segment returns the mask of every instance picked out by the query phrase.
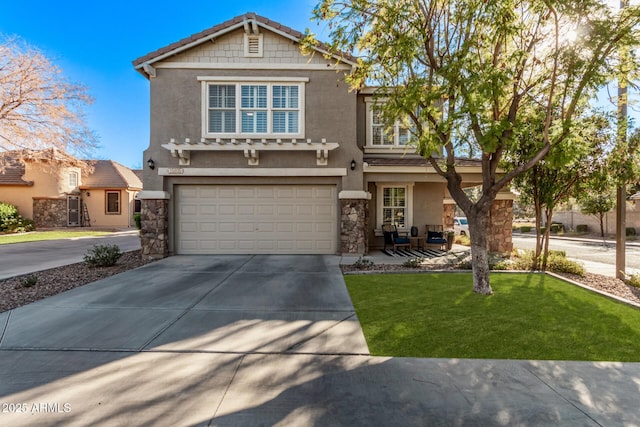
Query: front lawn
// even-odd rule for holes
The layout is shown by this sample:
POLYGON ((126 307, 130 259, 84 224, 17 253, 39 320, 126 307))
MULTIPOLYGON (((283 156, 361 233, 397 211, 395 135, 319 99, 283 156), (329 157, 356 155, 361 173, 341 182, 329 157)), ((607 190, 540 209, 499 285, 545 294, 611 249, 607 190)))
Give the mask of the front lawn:
POLYGON ((543 274, 524 274, 510 273, 492 274, 490 281, 495 294, 488 297, 472 293, 472 277, 470 273, 435 273, 421 274, 351 275, 344 277, 372 355, 383 356, 410 357, 612 361, 640 362, 640 310, 611 300, 543 274))
POLYGON ((0 245, 4 244, 28 242, 48 240, 54 240, 71 238, 84 237, 105 236, 113 233, 102 231, 47 231, 39 232, 34 232, 2 235, 0 235, 0 245))

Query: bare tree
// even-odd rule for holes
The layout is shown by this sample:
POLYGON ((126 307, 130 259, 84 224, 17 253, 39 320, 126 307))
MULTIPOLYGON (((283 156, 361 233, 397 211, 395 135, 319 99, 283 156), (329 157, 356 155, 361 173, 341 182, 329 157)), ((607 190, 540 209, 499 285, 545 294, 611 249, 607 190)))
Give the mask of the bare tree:
POLYGON ((39 50, 14 38, 0 40, 0 151, 21 150, 32 152, 44 149, 57 149, 85 158, 97 147, 97 137, 88 127, 85 120, 84 109, 94 101, 85 86, 68 82, 64 77, 60 68, 55 65, 39 50))

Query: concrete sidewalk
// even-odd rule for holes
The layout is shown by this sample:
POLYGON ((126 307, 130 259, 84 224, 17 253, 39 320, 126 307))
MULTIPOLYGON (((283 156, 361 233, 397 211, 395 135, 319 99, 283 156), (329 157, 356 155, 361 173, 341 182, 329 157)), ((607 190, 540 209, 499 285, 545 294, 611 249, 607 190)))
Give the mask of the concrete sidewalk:
POLYGON ((640 425, 640 364, 531 361, 392 358, 370 356, 338 266, 340 256, 179 256, 168 258, 0 315, 0 425, 22 426, 93 425, 231 426, 262 425, 302 426, 439 425, 567 425, 640 425))

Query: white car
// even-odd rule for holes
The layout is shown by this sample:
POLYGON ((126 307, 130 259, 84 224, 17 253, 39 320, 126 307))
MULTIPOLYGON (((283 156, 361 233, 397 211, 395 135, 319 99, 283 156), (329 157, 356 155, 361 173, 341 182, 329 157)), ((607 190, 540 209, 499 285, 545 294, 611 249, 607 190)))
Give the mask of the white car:
POLYGON ((466 235, 470 234, 469 233, 469 227, 468 222, 466 217, 455 217, 454 220, 454 228, 455 234, 466 235))

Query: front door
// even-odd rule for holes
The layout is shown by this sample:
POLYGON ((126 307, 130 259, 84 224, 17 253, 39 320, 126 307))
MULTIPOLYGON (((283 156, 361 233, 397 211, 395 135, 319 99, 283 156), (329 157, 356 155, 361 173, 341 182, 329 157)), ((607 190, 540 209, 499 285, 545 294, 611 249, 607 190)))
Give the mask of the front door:
POLYGON ((68 226, 80 226, 80 196, 68 196, 67 200, 68 214, 68 226))

